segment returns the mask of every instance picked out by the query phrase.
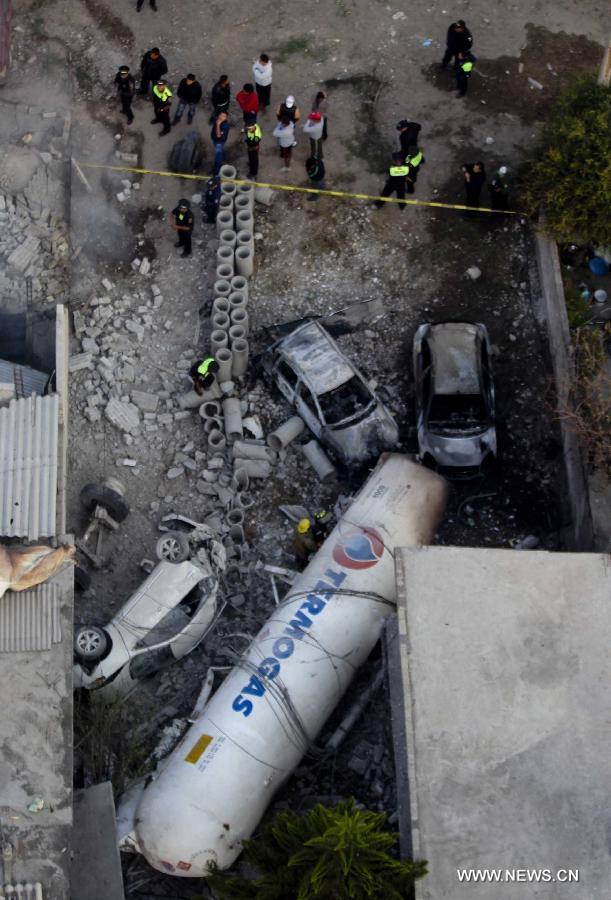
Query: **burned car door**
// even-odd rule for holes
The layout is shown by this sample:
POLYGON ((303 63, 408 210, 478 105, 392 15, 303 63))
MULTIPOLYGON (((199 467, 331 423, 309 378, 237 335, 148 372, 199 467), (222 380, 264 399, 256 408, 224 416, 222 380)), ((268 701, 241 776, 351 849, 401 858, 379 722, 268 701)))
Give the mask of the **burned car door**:
POLYGON ((295 392, 298 380, 298 376, 289 364, 281 356, 274 369, 274 377, 279 389, 292 406, 295 402, 295 392))
POLYGON ((298 414, 304 421, 309 429, 314 433, 316 437, 320 437, 323 428, 321 420, 321 415, 315 398, 306 384, 302 380, 298 386, 295 395, 295 407, 298 414))

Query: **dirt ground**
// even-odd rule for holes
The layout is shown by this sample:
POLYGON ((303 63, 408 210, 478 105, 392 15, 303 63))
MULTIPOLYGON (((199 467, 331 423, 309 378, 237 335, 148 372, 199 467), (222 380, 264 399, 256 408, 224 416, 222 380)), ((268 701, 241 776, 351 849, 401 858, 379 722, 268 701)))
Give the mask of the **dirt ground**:
MULTIPOLYGON (((329 94, 329 138, 324 148, 329 185, 340 190, 377 193, 396 139, 395 122, 405 116, 422 123, 421 144, 426 158, 415 197, 462 203, 461 164, 482 158, 489 172, 504 162, 515 177, 538 124, 559 88, 578 71, 597 69, 607 31, 601 7, 594 0, 512 4, 464 2, 447 9, 441 4, 356 2, 250 4, 158 0, 160 12, 135 12, 135 2, 24 1, 17 15, 15 66, 7 89, 17 101, 64 106, 72 113, 72 155, 82 163, 118 164, 115 152, 136 153, 144 169, 166 169, 171 144, 188 130, 184 120, 168 137, 158 138, 147 101, 136 101, 134 126, 126 128, 110 84, 120 64, 136 69, 143 51, 158 44, 167 59, 172 86, 190 69, 202 80, 206 100, 195 119, 210 161, 208 94, 221 71, 230 74, 233 96, 251 76, 251 63, 263 49, 274 59, 273 104, 292 92, 305 117, 313 94, 323 85, 329 94), (466 99, 456 99, 452 74, 438 70, 448 24, 461 16, 468 21, 478 62, 466 99)), ((255 207, 256 269, 250 287, 251 348, 254 354, 266 346, 269 325, 310 314, 327 314, 355 301, 380 299, 377 315, 337 340, 365 373, 383 387, 400 426, 402 450, 415 451, 410 339, 418 323, 458 318, 484 322, 491 333, 499 413, 500 474, 492 480, 455 486, 437 539, 439 543, 510 547, 531 533, 550 550, 562 546, 563 482, 545 330, 538 308, 539 292, 530 226, 520 217, 466 217, 458 211, 387 207, 377 210, 365 202, 324 198, 312 204, 299 194, 277 193, 272 207, 255 207), (482 271, 474 282, 465 273, 471 265, 482 271)), ((164 409, 175 412, 174 395, 188 387, 183 363, 207 347, 217 233, 196 215, 195 253, 188 261, 179 259, 166 218, 179 197, 198 194, 201 183, 85 169, 91 193, 74 177, 70 215, 73 256, 71 310, 90 315, 94 299, 109 293, 116 315, 109 333, 128 338, 130 350, 116 350, 135 367, 135 381, 122 389, 162 392, 164 409), (130 314, 144 324, 142 343, 122 330, 130 314), (131 260, 145 256, 153 263, 151 276, 133 272, 131 260), (123 178, 132 182, 131 194, 123 204, 116 199, 123 178), (153 283, 164 300, 153 308, 153 283)), ((106 622, 144 576, 138 562, 153 555, 159 517, 174 510, 199 520, 207 511, 207 498, 196 490, 197 474, 166 478, 178 454, 206 448, 200 419, 195 413, 129 441, 103 417, 93 424, 84 413, 93 384, 87 371, 75 373, 72 384, 70 527, 78 534, 85 524, 77 495, 84 484, 113 474, 125 481, 132 513, 109 545, 107 566, 93 574, 93 589, 77 601, 78 620, 106 622), (131 469, 116 463, 127 457, 137 460, 131 469)), ((129 777, 142 771, 164 725, 189 713, 208 665, 226 662, 237 632, 255 633, 273 604, 268 580, 255 572, 245 586, 246 604, 228 609, 214 636, 184 661, 147 682, 126 707, 109 715, 78 705, 77 777, 88 783, 111 775, 118 794, 129 777)), ((307 760, 277 802, 305 808, 314 798, 352 795, 373 808, 393 809, 392 760, 374 748, 390 745, 388 699, 383 689, 331 765, 307 760), (347 765, 368 740, 376 760, 364 778, 347 765)), ((344 482, 322 487, 294 449, 268 481, 254 487, 246 524, 251 561, 290 564, 291 527, 276 508, 283 503, 330 506, 356 485, 344 482)), ((164 878, 136 858, 126 860, 127 897, 196 897, 205 887, 164 878)), ((291 173, 283 174, 271 134, 274 116, 263 116, 262 181, 303 184, 307 141, 300 136, 291 173)), ((288 415, 288 408, 268 395, 251 369, 248 388, 266 433, 288 415)), ((246 173, 238 108, 234 104, 227 160, 246 173)), ((345 700, 348 706, 379 663, 379 652, 345 700)))

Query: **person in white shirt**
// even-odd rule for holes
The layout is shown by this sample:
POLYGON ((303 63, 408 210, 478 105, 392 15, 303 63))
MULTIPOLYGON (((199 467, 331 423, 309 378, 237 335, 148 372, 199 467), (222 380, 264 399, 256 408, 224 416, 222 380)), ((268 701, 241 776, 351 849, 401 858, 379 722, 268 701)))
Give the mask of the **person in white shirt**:
POLYGON ((272 62, 267 54, 262 53, 259 58, 253 65, 253 71, 255 82, 256 91, 259 98, 260 107, 262 112, 266 112, 270 104, 270 100, 272 79, 272 62))
POLYGON ((273 131, 273 136, 277 138, 280 150, 280 156, 284 163, 283 170, 288 171, 290 167, 292 151, 295 141, 295 126, 293 122, 285 118, 277 124, 273 131))

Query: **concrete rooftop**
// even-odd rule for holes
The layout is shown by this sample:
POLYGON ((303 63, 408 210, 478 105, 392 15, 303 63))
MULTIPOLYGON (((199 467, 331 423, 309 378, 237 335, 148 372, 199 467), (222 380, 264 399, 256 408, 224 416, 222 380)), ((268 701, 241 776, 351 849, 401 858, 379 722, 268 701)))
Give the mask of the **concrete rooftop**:
POLYGON ((399 679, 403 692, 394 704, 393 714, 398 734, 405 723, 408 785, 402 786, 401 831, 410 827, 414 857, 428 859, 430 874, 417 885, 416 900, 500 900, 522 898, 601 900, 610 896, 611 872, 609 829, 611 802, 611 721, 609 714, 611 607, 611 568, 605 555, 432 547, 398 550, 397 555, 399 679), (579 883, 502 883, 477 883, 459 883, 458 868, 495 869, 550 869, 553 878, 559 869, 579 869, 579 883))

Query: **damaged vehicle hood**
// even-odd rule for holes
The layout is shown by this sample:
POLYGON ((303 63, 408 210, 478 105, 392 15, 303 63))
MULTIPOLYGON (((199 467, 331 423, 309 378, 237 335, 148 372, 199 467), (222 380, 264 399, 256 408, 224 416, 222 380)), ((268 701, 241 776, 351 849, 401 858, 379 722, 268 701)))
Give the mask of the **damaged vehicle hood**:
POLYGON ((377 401, 371 412, 362 418, 353 422, 347 421, 340 423, 336 426, 326 426, 323 430, 321 439, 334 449, 343 462, 348 463, 353 462, 360 463, 378 455, 385 450, 389 450, 395 448, 398 442, 399 434, 398 427, 391 415, 381 402, 377 401))

